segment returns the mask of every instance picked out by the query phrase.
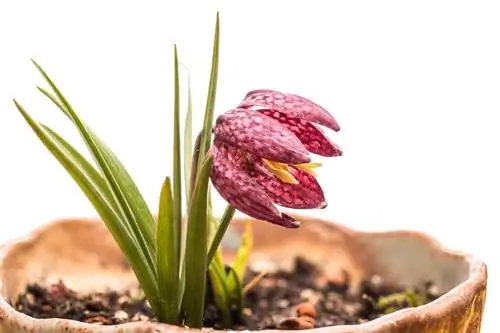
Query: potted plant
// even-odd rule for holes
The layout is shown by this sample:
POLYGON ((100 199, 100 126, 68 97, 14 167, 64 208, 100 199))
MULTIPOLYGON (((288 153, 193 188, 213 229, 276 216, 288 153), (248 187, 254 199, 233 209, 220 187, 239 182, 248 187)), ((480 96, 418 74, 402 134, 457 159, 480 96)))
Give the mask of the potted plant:
POLYGON ((327 138, 317 124, 338 132, 340 126, 324 108, 301 96, 269 90, 253 90, 235 107, 214 119, 219 47, 219 19, 217 15, 209 89, 202 130, 192 142, 192 110, 189 101, 181 146, 179 63, 174 49, 173 178, 167 177, 161 189, 157 213, 150 210, 133 180, 112 150, 87 126, 41 66, 33 62, 51 89, 38 88, 74 124, 94 159, 95 167, 54 130, 34 120, 18 101, 14 101, 18 110, 43 144, 72 177, 96 209, 100 220, 74 219, 54 222, 35 231, 26 238, 2 246, 0 270, 2 296, 0 303, 0 332, 164 332, 211 328, 222 330, 290 330, 318 328, 332 332, 479 332, 486 291, 486 266, 469 256, 444 249, 428 236, 410 232, 368 233, 355 231, 329 221, 280 212, 275 205, 299 209, 325 208, 326 202, 322 188, 315 178, 314 169, 319 165, 312 160, 310 153, 327 157, 341 157, 342 150, 327 138), (221 218, 212 216, 210 183, 229 204, 221 218), (237 209, 250 218, 233 218, 237 209))

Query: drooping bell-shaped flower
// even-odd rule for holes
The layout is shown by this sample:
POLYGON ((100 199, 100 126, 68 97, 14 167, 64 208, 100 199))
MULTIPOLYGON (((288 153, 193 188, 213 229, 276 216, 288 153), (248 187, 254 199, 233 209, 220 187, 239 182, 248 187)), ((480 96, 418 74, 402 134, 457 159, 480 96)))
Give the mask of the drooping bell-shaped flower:
POLYGON ((223 114, 217 118, 214 130, 214 144, 211 151, 214 157, 211 176, 214 187, 227 202, 240 211, 254 218, 268 221, 285 227, 294 228, 299 227, 299 222, 278 210, 275 204, 285 207, 299 209, 325 208, 327 204, 322 190, 315 177, 313 169, 319 165, 312 162, 309 152, 323 156, 341 156, 342 152, 339 147, 330 141, 316 124, 324 126, 336 131, 340 129, 335 119, 322 107, 300 96, 268 90, 256 90, 249 93, 238 107, 223 114))

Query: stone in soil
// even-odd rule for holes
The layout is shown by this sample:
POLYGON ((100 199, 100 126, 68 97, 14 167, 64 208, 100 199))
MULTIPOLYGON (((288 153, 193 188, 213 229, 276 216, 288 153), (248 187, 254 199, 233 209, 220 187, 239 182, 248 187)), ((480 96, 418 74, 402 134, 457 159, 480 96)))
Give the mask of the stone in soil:
MULTIPOLYGON (((354 297, 347 292, 349 280, 347 275, 335 281, 324 282, 315 266, 298 257, 292 272, 280 271, 267 275, 246 294, 244 311, 241 322, 236 324, 232 329, 303 329, 336 325, 358 324, 375 319, 387 313, 412 306, 424 304, 440 296, 432 292, 433 286, 428 283, 414 290, 403 290, 385 285, 381 279, 375 276, 363 283, 360 294, 354 297)), ((36 318, 65 318, 90 323, 107 325, 138 321, 156 321, 147 301, 139 291, 120 293, 113 291, 83 295, 70 290, 62 282, 46 287, 35 284, 28 285, 25 292, 20 297, 13 307, 21 312, 36 318)), ((215 305, 208 301, 204 321, 205 327, 221 328, 220 323, 221 319, 215 305)), ((246 277, 247 282, 259 273, 251 271, 246 277)))

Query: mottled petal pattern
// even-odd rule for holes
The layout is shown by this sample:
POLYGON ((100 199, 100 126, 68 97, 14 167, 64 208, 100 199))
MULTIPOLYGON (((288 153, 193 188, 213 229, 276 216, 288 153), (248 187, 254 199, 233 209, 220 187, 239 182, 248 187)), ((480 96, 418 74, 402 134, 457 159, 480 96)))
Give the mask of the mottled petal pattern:
POLYGON ((277 120, 285 126, 295 134, 303 144, 308 151, 312 153, 327 157, 336 157, 342 155, 342 149, 328 139, 321 130, 313 124, 305 120, 297 118, 285 113, 266 109, 259 110, 257 111, 277 120))
POLYGON ((326 110, 317 104, 301 96, 270 90, 255 90, 248 93, 238 108, 228 111, 217 118, 213 131, 214 143, 210 151, 214 158, 211 175, 213 185, 223 198, 236 209, 256 219, 263 220, 288 228, 297 228, 301 224, 290 216, 280 212, 275 205, 297 209, 325 208, 327 205, 322 188, 316 180, 309 153, 330 157, 342 155, 342 150, 325 135, 319 125, 324 126, 336 131, 340 130, 338 123, 326 110))
POLYGON ((270 90, 255 90, 248 93, 240 105, 240 107, 249 108, 255 106, 260 106, 266 108, 268 108, 288 114, 294 117, 322 125, 335 131, 339 131, 340 127, 334 117, 326 110, 322 107, 306 98, 297 95, 270 90))
POLYGON ((264 190, 253 180, 249 176, 246 172, 233 163, 227 152, 223 146, 213 146, 211 152, 214 157, 211 175, 211 179, 214 186, 223 198, 236 209, 254 218, 261 220, 265 220, 278 225, 289 228, 296 228, 300 226, 299 222, 287 215, 280 213, 264 190))
POLYGON ((214 131, 214 135, 218 140, 227 144, 244 150, 256 156, 278 162, 289 164, 294 164, 307 163, 311 161, 308 151, 296 136, 296 135, 278 121, 272 118, 259 113, 245 109, 236 109, 227 112, 218 117, 216 123, 214 131))
MULTIPOLYGON (((296 209, 304 209, 325 208, 327 205, 323 191, 315 178, 310 174, 293 166, 289 166, 290 171, 293 176, 299 183, 293 184, 287 183, 269 174, 261 172, 260 168, 248 169, 249 176, 263 188, 274 203, 284 207, 296 209)), ((263 162, 254 161, 253 165, 258 166, 263 162)))

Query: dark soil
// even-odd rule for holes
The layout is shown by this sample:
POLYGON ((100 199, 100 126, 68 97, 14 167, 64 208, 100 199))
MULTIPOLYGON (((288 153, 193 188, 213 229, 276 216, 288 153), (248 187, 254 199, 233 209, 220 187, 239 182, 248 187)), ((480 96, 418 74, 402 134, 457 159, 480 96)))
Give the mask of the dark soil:
MULTIPOLYGON (((432 292, 434 288, 429 282, 416 290, 402 290, 385 285, 377 275, 364 282, 360 293, 354 296, 347 293, 349 278, 346 274, 337 277, 334 281, 321 278, 314 266, 297 257, 295 268, 292 272, 278 272, 267 275, 253 288, 246 294, 244 316, 233 329, 302 329, 335 325, 359 324, 396 310, 428 303, 439 296, 432 292)), ((19 311, 36 318, 66 318, 88 323, 109 324, 117 324, 134 321, 152 321, 156 320, 143 296, 131 296, 131 293, 121 294, 112 291, 98 294, 82 295, 75 293, 61 282, 51 286, 29 285, 25 292, 13 306, 19 311)), ((215 305, 211 304, 209 295, 205 318, 205 327, 220 328, 220 317, 215 305)), ((258 274, 252 271, 247 277, 248 281, 258 274)))

